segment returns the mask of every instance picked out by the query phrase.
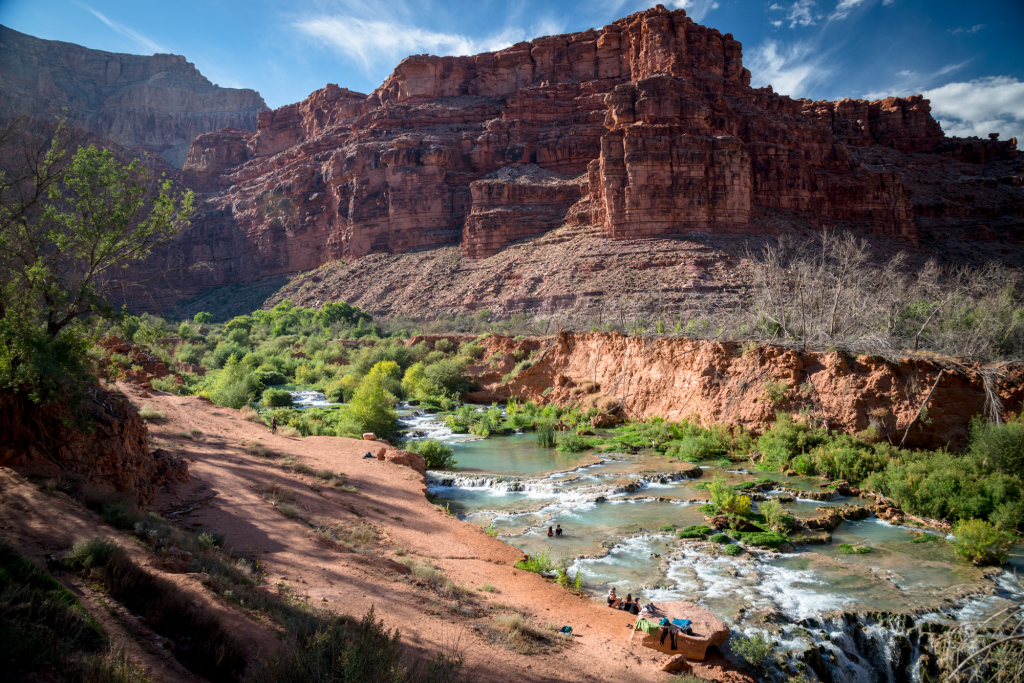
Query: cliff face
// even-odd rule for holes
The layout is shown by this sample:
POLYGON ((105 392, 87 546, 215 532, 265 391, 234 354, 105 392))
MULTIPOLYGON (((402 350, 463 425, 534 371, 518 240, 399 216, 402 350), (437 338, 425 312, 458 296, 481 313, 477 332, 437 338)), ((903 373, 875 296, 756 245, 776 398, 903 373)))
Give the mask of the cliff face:
MULTIPOLYGON (((482 364, 470 368, 482 388, 469 398, 486 403, 514 396, 546 403, 618 406, 622 417, 663 417, 674 420, 696 417, 700 423, 740 425, 758 432, 774 421, 776 411, 813 415, 832 429, 852 434, 874 426, 880 437, 899 443, 905 436, 908 447, 964 449, 972 417, 990 411, 983 373, 992 371, 975 365, 947 368, 939 378, 939 367, 924 358, 904 358, 895 363, 867 355, 852 359, 841 353, 802 352, 771 346, 745 352, 739 343, 721 343, 681 338, 646 339, 615 334, 561 334, 541 340, 490 336, 484 342, 487 356, 501 352, 501 365, 494 369, 482 364), (504 383, 501 375, 512 370, 516 348, 535 353, 537 363, 504 383), (927 426, 913 421, 931 388, 927 426), (773 399, 767 390, 770 381, 779 392, 773 399)), ((988 379, 1004 418, 1024 408, 1024 366, 1006 365, 988 379)))
POLYGON ((212 84, 182 56, 166 54, 143 56, 109 53, 57 41, 43 40, 0 26, 0 113, 23 114, 51 122, 55 116, 65 115, 71 124, 124 146, 141 146, 157 151, 178 168, 182 168, 190 144, 198 135, 228 127, 255 130, 257 113, 268 108, 257 92, 246 89, 221 88, 212 84))
POLYGON ((593 31, 535 39, 497 52, 467 57, 411 56, 369 97, 330 85, 297 104, 259 114, 257 131, 228 130, 199 136, 191 147, 185 172, 203 192, 202 213, 178 247, 188 260, 212 262, 211 268, 180 283, 179 296, 213 286, 308 270, 337 259, 377 253, 403 253, 457 243, 467 258, 489 258, 512 243, 565 225, 618 241, 699 231, 717 235, 766 235, 792 228, 841 228, 915 244, 931 230, 981 232, 979 225, 1012 242, 1024 235, 1024 201, 1019 187, 1020 159, 1013 141, 972 140, 951 148, 922 97, 892 98, 877 102, 796 100, 750 86, 740 42, 691 21, 682 10, 669 11, 659 6, 593 31), (965 176, 1007 175, 981 188, 965 184, 965 176))

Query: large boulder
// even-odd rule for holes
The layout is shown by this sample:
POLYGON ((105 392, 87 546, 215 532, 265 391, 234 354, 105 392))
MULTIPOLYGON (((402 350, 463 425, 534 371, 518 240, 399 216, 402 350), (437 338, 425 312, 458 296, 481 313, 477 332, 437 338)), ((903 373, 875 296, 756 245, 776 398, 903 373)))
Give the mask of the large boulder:
POLYGON ((403 450, 382 448, 377 453, 376 457, 379 460, 409 467, 425 477, 426 471, 426 464, 423 456, 414 452, 403 450))
POLYGON ((687 659, 701 661, 705 659, 707 647, 723 645, 728 638, 730 631, 726 623, 717 618, 707 609, 691 602, 679 601, 675 602, 658 603, 653 616, 646 617, 656 623, 663 617, 670 619, 690 619, 691 635, 676 634, 676 650, 671 649, 671 637, 666 637, 664 643, 660 643, 660 636, 645 634, 640 641, 640 645, 671 655, 683 655, 687 659))

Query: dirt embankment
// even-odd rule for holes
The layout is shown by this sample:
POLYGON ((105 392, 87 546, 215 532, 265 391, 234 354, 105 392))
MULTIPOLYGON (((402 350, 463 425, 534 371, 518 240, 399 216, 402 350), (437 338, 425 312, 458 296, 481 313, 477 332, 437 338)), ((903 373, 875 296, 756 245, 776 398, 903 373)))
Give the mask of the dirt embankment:
POLYGON ((1004 415, 1024 410, 1024 365, 981 365, 914 357, 892 362, 876 356, 853 357, 842 352, 802 352, 780 347, 753 347, 734 342, 713 342, 680 338, 647 338, 601 333, 585 334, 565 333, 549 338, 525 340, 493 335, 483 342, 487 350, 479 364, 471 367, 481 388, 468 397, 482 403, 514 397, 562 404, 573 402, 616 408, 625 416, 643 418, 658 415, 672 420, 696 415, 703 424, 718 423, 737 424, 758 431, 774 420, 775 412, 808 413, 823 419, 831 429, 855 434, 873 425, 882 437, 898 444, 913 420, 906 446, 964 448, 971 418, 997 410, 1004 415), (536 361, 507 381, 502 378, 523 360, 536 361), (914 421, 929 394, 926 412, 914 421))
POLYGON ((77 402, 37 405, 26 393, 0 392, 0 466, 18 467, 23 471, 49 476, 70 472, 90 482, 127 493, 143 504, 148 504, 162 487, 189 481, 187 462, 161 449, 151 449, 147 440, 146 426, 139 413, 123 395, 97 387, 86 387, 84 396, 77 402))

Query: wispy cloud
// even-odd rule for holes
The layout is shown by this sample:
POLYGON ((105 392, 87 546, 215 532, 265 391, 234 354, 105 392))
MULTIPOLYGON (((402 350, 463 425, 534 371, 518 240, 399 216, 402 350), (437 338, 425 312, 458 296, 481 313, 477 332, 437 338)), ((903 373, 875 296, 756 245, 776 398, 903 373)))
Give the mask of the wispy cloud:
POLYGON ((675 8, 685 9, 688 16, 697 22, 701 22, 709 12, 719 8, 719 3, 715 0, 670 0, 667 4, 675 8))
POLYGON ((752 73, 752 85, 759 87, 769 85, 777 92, 795 97, 807 95, 815 84, 830 77, 832 70, 824 66, 826 55, 820 52, 809 42, 799 42, 785 45, 770 39, 753 49, 748 61, 748 65, 752 73))
POLYGON ((110 28, 121 35, 134 41, 143 49, 153 53, 166 53, 170 52, 157 43, 135 30, 111 19, 105 15, 86 4, 80 2, 76 2, 79 6, 88 11, 110 28))
POLYGON ((830 17, 830 19, 843 19, 847 17, 853 9, 864 3, 867 0, 840 0, 834 12, 830 17))
POLYGON ((933 77, 939 77, 960 69, 968 64, 973 60, 969 59, 962 62, 953 64, 949 64, 939 69, 934 73, 933 77))
POLYGON ((948 135, 984 137, 993 132, 999 132, 1006 138, 1015 137, 1024 142, 1024 82, 1010 76, 995 76, 947 84, 921 93, 931 101, 932 111, 948 135))
POLYGON ((813 13, 813 8, 816 4, 814 0, 798 0, 790 6, 786 19, 790 20, 790 28, 794 28, 798 26, 807 26, 815 24, 815 17, 813 13))
POLYGON ((985 27, 985 24, 978 24, 968 28, 957 28, 951 31, 952 34, 961 34, 965 33, 972 34, 977 33, 985 27))
MULTIPOLYGON (((428 53, 438 55, 468 55, 497 50, 526 39, 526 31, 521 28, 508 28, 498 33, 478 39, 455 33, 435 32, 392 21, 380 20, 365 20, 352 17, 321 17, 297 21, 294 26, 303 33, 362 63, 368 71, 382 62, 392 64, 411 54, 428 53)), ((553 24, 540 25, 541 34, 558 32, 559 28, 553 24)))

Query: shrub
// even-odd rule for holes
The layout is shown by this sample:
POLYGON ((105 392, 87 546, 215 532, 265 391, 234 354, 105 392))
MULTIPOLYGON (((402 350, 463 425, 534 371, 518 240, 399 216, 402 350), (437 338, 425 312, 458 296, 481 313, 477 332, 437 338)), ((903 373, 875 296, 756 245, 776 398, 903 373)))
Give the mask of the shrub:
POLYGON ((283 426, 278 429, 278 434, 283 437, 292 438, 301 438, 303 435, 301 431, 294 427, 290 426, 283 426))
POLYGON ((839 545, 839 552, 846 554, 867 554, 871 552, 871 548, 866 546, 854 545, 844 543, 839 545))
POLYGON ((457 461, 454 456, 454 450, 438 441, 432 440, 414 441, 408 446, 409 450, 416 452, 423 456, 426 461, 426 465, 428 469, 445 470, 454 469, 457 464, 457 461))
POLYGON ((711 528, 705 525, 690 525, 676 532, 676 536, 680 539, 691 538, 705 538, 710 534, 711 528))
POLYGON ((532 556, 527 556, 526 560, 520 559, 514 564, 515 568, 536 573, 546 573, 555 570, 555 564, 551 559, 549 550, 543 550, 532 556))
POLYGON ((239 409, 239 416, 244 420, 256 423, 261 422, 258 411, 249 406, 244 406, 239 409))
POLYGON ((282 407, 292 405, 292 396, 289 391, 269 388, 262 393, 262 404, 267 407, 282 407))
POLYGON ((573 453, 579 452, 587 450, 589 447, 585 438, 570 430, 559 438, 557 444, 557 450, 564 452, 573 453))
POLYGON ((263 371, 255 373, 256 379, 265 386, 273 386, 287 383, 287 378, 281 373, 274 371, 263 371))
POLYGON ((1006 560, 1013 539, 1010 534, 985 521, 977 519, 962 520, 955 525, 953 530, 954 540, 954 550, 957 556, 978 566, 996 564, 1000 564, 1006 560))
POLYGON ((774 498, 759 504, 759 512, 763 515, 770 530, 784 533, 790 531, 795 521, 793 517, 787 514, 778 500, 774 498))
POLYGON ((455 348, 453 342, 447 339, 443 338, 437 340, 434 344, 434 349, 441 352, 445 353, 449 353, 455 348))
POLYGON ((717 533, 710 536, 708 540, 714 543, 718 544, 722 544, 729 543, 731 539, 729 536, 723 533, 717 533))
POLYGON ((208 396, 216 404, 237 409, 256 400, 263 388, 258 379, 232 355, 221 370, 209 380, 208 396))
POLYGON ((1010 475, 1024 473, 1024 412, 1016 419, 1000 424, 991 423, 975 417, 970 426, 970 453, 987 465, 999 472, 1010 475))
POLYGON ((779 405, 785 398, 789 391, 789 386, 784 382, 776 380, 769 380, 765 385, 765 397, 775 406, 779 405))
POLYGON ((671 524, 663 524, 658 527, 658 531, 667 532, 671 533, 675 531, 675 526, 671 524))
POLYGON ((223 342, 216 347, 213 352, 213 359, 215 368, 221 368, 225 366, 229 358, 233 356, 240 358, 246 355, 248 348, 242 346, 236 343, 230 342, 223 342))
POLYGON ((459 355, 463 356, 470 359, 479 359, 484 354, 485 350, 483 346, 468 342, 465 342, 459 345, 459 355))
POLYGON ((165 414, 162 412, 150 406, 143 406, 139 411, 140 417, 146 420, 160 420, 165 419, 165 414))
POLYGON ((738 545, 734 544, 729 544, 724 549, 725 554, 731 556, 737 556, 742 552, 742 548, 738 545))
POLYGON ((202 346, 186 342, 179 344, 175 351, 175 359, 178 363, 195 365, 200 363, 205 350, 202 346))
POLYGON ((467 391, 470 386, 470 380, 464 376, 465 366, 463 362, 455 359, 444 359, 425 367, 423 374, 425 383, 438 387, 451 394, 456 396, 467 391))
POLYGON ((763 456, 767 463, 778 467, 785 466, 792 457, 804 453, 828 441, 828 437, 825 429, 811 429, 807 424, 800 422, 794 422, 790 413, 777 412, 775 423, 756 441, 756 447, 763 456))
POLYGON ((546 448, 552 448, 556 446, 556 440, 554 428, 551 424, 546 422, 538 424, 536 431, 536 441, 537 445, 546 448))
POLYGON ((768 532, 735 532, 736 539, 747 545, 771 548, 776 548, 783 543, 788 542, 788 537, 782 533, 772 531, 768 532))
POLYGON ((731 649, 753 667, 756 669, 760 669, 766 661, 774 648, 774 644, 769 638, 762 634, 758 633, 751 637, 735 637, 730 640, 731 649))

